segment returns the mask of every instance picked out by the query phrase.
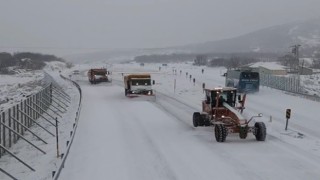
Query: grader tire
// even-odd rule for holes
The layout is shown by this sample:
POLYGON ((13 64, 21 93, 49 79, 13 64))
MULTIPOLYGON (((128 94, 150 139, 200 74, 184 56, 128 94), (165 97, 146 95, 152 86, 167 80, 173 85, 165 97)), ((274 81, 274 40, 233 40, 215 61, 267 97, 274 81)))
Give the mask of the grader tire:
POLYGON ((240 139, 246 139, 248 134, 248 127, 240 127, 240 130, 239 135, 240 139))
POLYGON ((222 124, 216 124, 214 130, 215 128, 215 137, 217 142, 225 142, 227 135, 227 131, 226 127, 222 124))
POLYGON ((256 133, 255 131, 255 136, 257 141, 265 141, 266 135, 266 127, 264 123, 262 122, 256 122, 255 125, 256 133))
POLYGON ((194 127, 196 127, 200 126, 199 122, 200 123, 201 116, 199 112, 194 112, 193 115, 193 123, 194 127))

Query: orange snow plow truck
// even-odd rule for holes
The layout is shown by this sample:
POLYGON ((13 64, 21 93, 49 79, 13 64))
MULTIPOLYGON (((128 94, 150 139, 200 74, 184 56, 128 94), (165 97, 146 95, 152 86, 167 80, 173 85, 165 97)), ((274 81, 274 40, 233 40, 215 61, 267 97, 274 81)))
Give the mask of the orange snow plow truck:
POLYGON ((90 69, 87 74, 88 75, 88 79, 91 84, 95 84, 101 82, 110 82, 110 79, 108 78, 109 72, 104 68, 99 68, 101 69, 95 68, 97 69, 90 69))
MULTIPOLYGON (((151 84, 151 78, 150 74, 132 74, 124 76, 125 94, 125 96, 136 96, 143 95, 152 96, 154 95, 151 84)), ((153 79, 152 84, 155 84, 155 82, 153 79)))

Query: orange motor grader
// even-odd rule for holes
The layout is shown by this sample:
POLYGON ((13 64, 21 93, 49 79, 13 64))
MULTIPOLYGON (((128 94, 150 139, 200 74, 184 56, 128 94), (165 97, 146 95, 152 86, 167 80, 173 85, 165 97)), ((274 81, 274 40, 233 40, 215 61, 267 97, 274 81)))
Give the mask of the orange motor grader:
POLYGON ((237 97, 237 92, 236 88, 224 87, 225 88, 205 89, 205 99, 202 103, 202 112, 194 112, 193 117, 193 123, 194 127, 201 126, 212 126, 214 127, 216 142, 225 142, 226 138, 229 133, 239 133, 240 139, 245 139, 249 133, 253 133, 258 141, 264 141, 266 137, 266 127, 264 123, 260 122, 250 123, 255 117, 261 117, 262 115, 253 116, 248 120, 242 116, 242 111, 244 110, 244 106, 246 95, 238 95, 237 97), (236 101, 238 98, 238 104, 236 101))

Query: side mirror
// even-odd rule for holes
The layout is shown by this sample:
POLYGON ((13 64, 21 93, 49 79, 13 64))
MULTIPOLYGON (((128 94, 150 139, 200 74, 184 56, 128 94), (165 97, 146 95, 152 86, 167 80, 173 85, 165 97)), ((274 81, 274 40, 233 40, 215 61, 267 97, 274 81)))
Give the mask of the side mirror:
POLYGON ((155 85, 155 80, 154 81, 153 79, 152 84, 155 85))

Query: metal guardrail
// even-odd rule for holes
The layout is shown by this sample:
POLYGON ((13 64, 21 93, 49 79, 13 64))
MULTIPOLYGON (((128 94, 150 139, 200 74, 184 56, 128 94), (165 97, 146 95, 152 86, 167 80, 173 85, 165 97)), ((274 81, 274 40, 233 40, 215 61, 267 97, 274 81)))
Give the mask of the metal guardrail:
MULTIPOLYGON (((51 76, 50 82, 45 85, 40 91, 34 94, 28 96, 23 100, 19 103, 0 113, 0 158, 5 155, 10 155, 16 159, 30 170, 35 171, 30 165, 10 151, 10 149, 18 140, 22 139, 35 148, 44 154, 46 154, 46 152, 33 143, 24 136, 26 131, 29 131, 31 135, 32 135, 45 144, 48 144, 40 135, 30 129, 34 125, 39 126, 43 130, 50 134, 50 135, 55 136, 48 128, 41 125, 39 121, 44 120, 54 127, 56 125, 50 121, 53 121, 57 119, 47 112, 49 110, 53 111, 52 107, 56 109, 66 109, 66 104, 69 103, 70 98, 55 81, 51 76), (65 103, 63 104, 53 100, 57 98, 65 103), (61 96, 63 93, 63 99, 61 96)), ((0 169, 0 171, 12 179, 17 179, 12 175, 4 170, 5 169, 0 169)), ((55 110, 54 114, 58 116, 62 117, 59 113, 64 111, 56 112, 55 110)), ((46 74, 47 79, 50 76, 51 75, 46 74)))
POLYGON ((62 78, 71 82, 76 86, 79 92, 80 96, 80 98, 78 108, 76 114, 75 122, 73 125, 73 131, 70 132, 70 140, 66 142, 66 147, 67 145, 66 152, 62 154, 61 155, 61 159, 62 159, 61 163, 57 169, 57 170, 52 172, 52 176, 53 180, 57 180, 58 179, 60 175, 62 170, 64 167, 67 157, 68 157, 71 146, 72 145, 76 130, 77 130, 78 122, 79 121, 82 104, 82 91, 80 85, 74 81, 65 77, 62 75, 60 75, 62 78))

